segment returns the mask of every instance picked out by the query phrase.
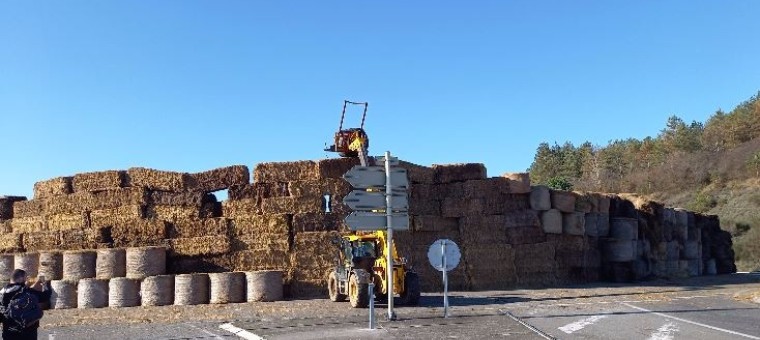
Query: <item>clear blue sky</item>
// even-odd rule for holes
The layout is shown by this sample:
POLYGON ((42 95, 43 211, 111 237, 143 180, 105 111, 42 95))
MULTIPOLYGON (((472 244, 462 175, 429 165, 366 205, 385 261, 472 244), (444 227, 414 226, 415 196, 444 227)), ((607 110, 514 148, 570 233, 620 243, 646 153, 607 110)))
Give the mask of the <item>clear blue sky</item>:
POLYGON ((415 163, 485 162, 491 175, 527 169, 541 141, 607 143, 610 139, 655 135, 672 113, 688 120, 704 120, 718 108, 728 110, 760 90, 759 2, 747 1, 422 1, 418 2, 344 1, 0 1, 0 194, 30 195, 34 181, 79 172, 145 166, 169 170, 196 171, 232 164, 254 165, 258 162, 325 158, 323 148, 336 129, 343 99, 371 102, 366 127, 370 135, 372 155, 388 150, 415 163))

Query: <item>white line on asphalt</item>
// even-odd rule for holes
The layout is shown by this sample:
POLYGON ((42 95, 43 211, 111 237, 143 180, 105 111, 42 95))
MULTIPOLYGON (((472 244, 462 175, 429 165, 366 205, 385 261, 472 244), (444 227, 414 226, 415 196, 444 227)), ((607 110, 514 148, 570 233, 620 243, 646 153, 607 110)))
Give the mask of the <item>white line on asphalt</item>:
POLYGON ((674 322, 669 322, 662 326, 654 333, 647 340, 674 340, 674 334, 680 330, 674 322))
POLYGON ((608 317, 605 315, 596 315, 584 319, 579 321, 574 322, 558 328, 560 330, 568 334, 578 331, 588 326, 593 324, 602 319, 608 317))
POLYGON ((255 334, 241 328, 237 327, 230 323, 226 323, 219 326, 222 329, 232 333, 244 339, 251 340, 265 340, 265 339, 255 334))
POLYGON ((555 338, 531 325, 519 318, 513 315, 511 312, 502 310, 500 309, 499 311, 510 318, 515 321, 542 337, 549 340, 556 340, 555 338))
POLYGON ((216 339, 224 340, 223 339, 223 338, 219 336, 219 335, 202 328, 191 324, 186 324, 186 325, 196 329, 208 335, 212 336, 216 339))
POLYGON ((695 325, 735 335, 745 337, 751 339, 760 340, 760 337, 755 336, 742 333, 705 324, 700 323, 661 313, 652 311, 647 309, 635 306, 628 303, 622 303, 622 304, 634 309, 671 319, 695 325))

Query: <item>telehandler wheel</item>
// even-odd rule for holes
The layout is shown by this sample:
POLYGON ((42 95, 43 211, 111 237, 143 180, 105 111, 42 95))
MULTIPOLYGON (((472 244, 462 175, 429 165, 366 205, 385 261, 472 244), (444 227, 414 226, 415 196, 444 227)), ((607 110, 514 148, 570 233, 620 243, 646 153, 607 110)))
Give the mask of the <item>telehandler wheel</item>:
POLYGON ((419 278, 417 274, 413 272, 407 272, 405 276, 404 285, 404 290, 401 294, 401 304, 406 305, 418 305, 419 303, 421 293, 420 292, 420 285, 419 278))
POLYGON ((386 294, 382 292, 383 285, 381 277, 377 274, 376 273, 373 275, 375 287, 375 296, 376 300, 381 302, 386 301, 387 301, 387 296, 386 294))
POLYGON ((362 274, 357 270, 356 272, 351 274, 349 280, 348 285, 348 289, 350 305, 354 308, 364 308, 368 307, 369 302, 368 285, 368 281, 358 277, 362 274))
POLYGON ((337 275, 335 271, 334 271, 329 274, 328 279, 328 285, 329 297, 331 301, 336 302, 342 302, 346 300, 347 296, 344 294, 339 293, 337 275))

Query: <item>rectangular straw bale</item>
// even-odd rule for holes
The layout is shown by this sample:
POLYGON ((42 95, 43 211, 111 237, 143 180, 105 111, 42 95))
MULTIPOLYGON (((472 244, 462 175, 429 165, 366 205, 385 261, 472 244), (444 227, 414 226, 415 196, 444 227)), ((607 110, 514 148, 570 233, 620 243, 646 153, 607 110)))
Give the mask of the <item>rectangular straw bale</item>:
POLYGON ((14 218, 37 217, 42 216, 45 212, 45 200, 41 199, 35 199, 31 200, 18 201, 12 204, 12 215, 14 218))
POLYGON ((20 196, 0 196, 0 221, 5 220, 12 219, 14 216, 14 211, 13 209, 14 203, 19 202, 27 201, 26 197, 20 196))
POLYGON ((493 178, 489 178, 476 180, 470 180, 463 182, 462 186, 464 191, 464 196, 468 198, 483 198, 496 193, 504 193, 506 194, 511 193, 509 179, 500 177, 493 178))
POLYGON ((257 215, 262 213, 261 206, 261 199, 240 199, 238 200, 226 200, 222 202, 222 215, 225 217, 231 218, 248 217, 257 215))
POLYGON ((89 214, 85 213, 80 213, 76 214, 55 214, 46 216, 47 221, 48 229, 54 231, 59 230, 66 230, 80 228, 89 228, 89 214))
POLYGON ((292 225, 294 232, 307 232, 348 231, 348 227, 344 224, 345 215, 329 213, 300 213, 293 215, 292 225))
POLYGON ((435 181, 435 170, 429 167, 423 166, 416 164, 404 161, 399 161, 399 167, 403 168, 407 170, 407 176, 409 181, 413 184, 433 184, 435 181))
MULTIPOLYGON (((458 243, 461 243, 462 236, 459 231, 441 231, 439 232, 415 232, 411 234, 412 240, 413 245, 417 246, 421 246, 430 245, 434 242, 439 239, 448 239, 458 243)), ((395 233, 394 236, 395 239, 395 233)))
POLYGON ((44 250, 49 250, 60 249, 62 243, 59 232, 53 231, 42 231, 38 232, 32 232, 24 233, 22 238, 23 248, 28 252, 44 250))
POLYGON ((95 200, 93 193, 87 192, 81 192, 79 193, 60 196, 46 200, 45 207, 46 214, 67 214, 80 213, 89 209, 89 207, 95 200))
POLYGON ((285 214, 273 214, 269 215, 256 215, 247 217, 243 217, 231 219, 230 226, 231 234, 235 237, 256 236, 260 234, 283 234, 287 235, 290 232, 291 220, 290 216, 285 214))
POLYGON ((260 163, 255 166, 254 171, 254 182, 259 183, 288 182, 302 180, 319 180, 319 175, 318 164, 313 161, 297 161, 295 162, 276 162, 260 163))
POLYGON ((189 187, 194 191, 205 192, 207 193, 226 189, 233 185, 247 185, 250 181, 250 173, 248 167, 244 165, 234 165, 230 166, 218 168, 203 172, 195 173, 189 175, 189 187))
POLYGON ((153 205, 170 206, 193 207, 199 207, 208 202, 216 202, 216 197, 212 194, 207 194, 200 192, 176 192, 154 191, 150 191, 149 196, 149 204, 153 205))
POLYGON ((75 250, 94 249, 98 248, 98 239, 96 230, 86 229, 79 229, 75 229, 65 230, 60 232, 61 242, 61 249, 68 250, 75 250))
POLYGON ((526 244, 530 244, 541 243, 546 241, 546 234, 541 226, 536 225, 534 226, 521 226, 509 228, 505 229, 506 233, 507 243, 514 245, 526 244))
POLYGON ((287 250, 275 249, 268 249, 264 250, 252 250, 234 251, 229 254, 232 271, 244 271, 267 270, 287 270, 291 265, 290 256, 287 250))
MULTIPOLYGON (((127 205, 144 205, 148 203, 148 199, 149 191, 141 187, 130 187, 128 188, 115 188, 107 190, 103 190, 92 193, 92 196, 84 196, 91 201, 86 203, 86 207, 91 210, 106 209, 112 209, 127 205)), ((83 193, 78 193, 74 195, 80 195, 83 193)))
POLYGON ((186 191, 188 188, 189 178, 189 174, 180 172, 165 171, 141 167, 134 167, 127 170, 128 177, 130 186, 137 187, 144 187, 153 190, 176 192, 186 191))
POLYGON ((510 288, 514 286, 516 282, 516 271, 514 261, 514 250, 508 245, 485 245, 477 247, 467 247, 463 249, 463 254, 464 258, 468 259, 466 263, 466 272, 470 279, 471 289, 476 290, 490 290, 510 288))
POLYGON ((23 245, 22 234, 18 233, 4 233, 0 235, 0 252, 4 253, 15 252, 21 251, 23 249, 23 245))
POLYGON ((231 243, 229 237, 225 236, 200 236, 202 237, 181 238, 169 240, 169 247, 173 255, 199 256, 200 255, 214 255, 225 254, 231 251, 231 243))
POLYGON ((313 197, 322 196, 325 194, 330 194, 341 198, 346 195, 351 191, 351 187, 349 183, 342 179, 337 179, 329 178, 331 179, 315 180, 309 180, 293 181, 289 183, 288 187, 289 195, 292 196, 313 197))
POLYGON ((196 219, 201 217, 201 207, 183 206, 161 205, 148 205, 146 211, 146 217, 160 219, 170 221, 174 221, 184 219, 196 219))
POLYGON ((262 199, 261 209, 264 214, 290 214, 312 212, 322 212, 325 210, 323 206, 323 196, 317 196, 315 197, 275 197, 262 199))
POLYGON ((205 218, 203 219, 180 219, 173 222, 172 221, 169 236, 171 238, 188 238, 206 236, 225 236, 229 234, 230 228, 230 220, 226 218, 205 218))
POLYGON ((0 221, 0 234, 5 234, 13 232, 12 223, 11 225, 11 220, 3 220, 5 221, 0 221))
POLYGON ((258 199, 272 197, 281 197, 290 195, 289 190, 289 182, 274 182, 272 183, 255 183, 240 185, 232 185, 228 190, 228 199, 231 200, 254 199, 258 199))
POLYGON ((409 197, 409 205, 408 210, 409 214, 414 215, 441 215, 441 208, 442 210, 441 202, 437 200, 426 198, 411 196, 413 197, 409 197))
POLYGON ((145 207, 140 205, 127 205, 118 208, 97 210, 94 210, 89 213, 91 227, 113 226, 122 223, 128 222, 145 217, 145 207))
POLYGON ((246 236, 233 238, 231 242, 231 247, 232 251, 281 251, 286 252, 290 250, 290 241, 288 235, 280 234, 262 233, 255 236, 246 236))
POLYGON ((514 193, 529 194, 531 191, 531 185, 530 174, 526 172, 522 173, 506 173, 501 175, 508 180, 510 193, 514 193))
POLYGON ((59 177, 43 181, 37 182, 34 185, 34 199, 41 199, 64 195, 70 194, 73 192, 72 187, 72 177, 59 177))
POLYGON ((44 217, 33 217, 15 218, 10 221, 11 228, 16 232, 20 233, 44 231, 48 230, 47 222, 44 217))
POLYGON ((459 220, 456 218, 450 218, 433 215, 428 215, 424 216, 412 216, 412 231, 419 231, 436 232, 440 231, 454 231, 459 230, 459 220))
POLYGON ((109 170, 105 171, 82 173, 74 175, 72 181, 72 186, 73 192, 82 192, 103 190, 119 188, 125 187, 126 171, 109 170))
POLYGON ((471 180, 485 179, 487 176, 486 167, 481 163, 465 163, 463 164, 447 164, 443 165, 437 164, 433 164, 432 167, 434 171, 435 183, 440 183, 461 182, 471 180))
POLYGON ((572 192, 552 190, 550 194, 552 207, 553 208, 565 213, 570 213, 575 211, 576 194, 572 192))
POLYGON ((318 179, 327 179, 329 178, 342 180, 342 176, 354 166, 361 164, 358 158, 350 157, 352 158, 335 158, 319 160, 317 164, 318 179))
POLYGON ((552 272, 556 269, 555 258, 555 248, 553 243, 549 242, 543 242, 545 243, 519 245, 514 246, 515 254, 515 266, 518 274, 525 273, 541 273, 552 272))
POLYGON ((292 255, 292 262, 295 267, 307 269, 311 271, 320 271, 324 273, 329 268, 334 265, 336 249, 332 242, 340 234, 332 232, 307 232, 295 234, 294 245, 292 255))
POLYGON ((165 221, 154 219, 132 219, 119 222, 113 225, 111 231, 114 242, 114 246, 118 247, 133 246, 143 246, 162 245, 168 234, 169 225, 165 221))
POLYGON ((441 204, 441 215, 445 217, 459 217, 475 215, 498 214, 502 214, 529 209, 529 200, 528 195, 522 194, 496 194, 483 198, 473 198, 467 199, 460 197, 449 197, 443 200, 441 204))

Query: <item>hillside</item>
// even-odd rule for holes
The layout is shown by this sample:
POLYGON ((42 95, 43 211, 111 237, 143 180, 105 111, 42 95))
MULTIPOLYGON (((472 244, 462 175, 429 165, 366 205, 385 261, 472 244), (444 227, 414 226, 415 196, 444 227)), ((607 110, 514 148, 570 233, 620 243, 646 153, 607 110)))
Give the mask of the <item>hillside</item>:
POLYGON ((633 192, 645 194, 674 207, 683 207, 697 211, 721 216, 722 228, 732 232, 739 271, 760 270, 760 185, 760 92, 727 113, 718 109, 705 123, 695 121, 687 123, 677 116, 670 116, 663 130, 656 136, 640 139, 630 138, 611 141, 606 146, 597 146, 587 142, 576 146, 569 142, 562 145, 543 143, 539 145, 533 162, 528 170, 535 182, 557 187, 584 191, 633 192))

